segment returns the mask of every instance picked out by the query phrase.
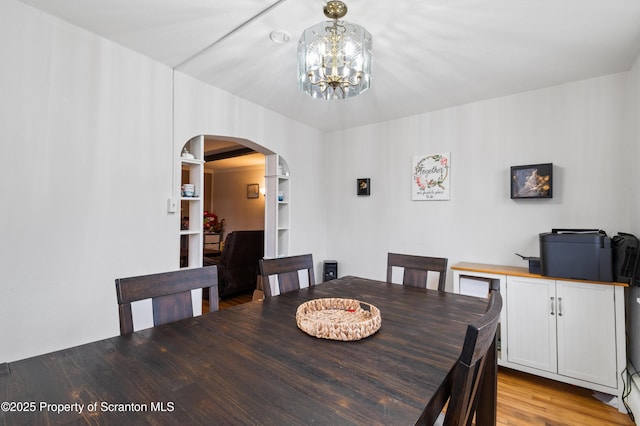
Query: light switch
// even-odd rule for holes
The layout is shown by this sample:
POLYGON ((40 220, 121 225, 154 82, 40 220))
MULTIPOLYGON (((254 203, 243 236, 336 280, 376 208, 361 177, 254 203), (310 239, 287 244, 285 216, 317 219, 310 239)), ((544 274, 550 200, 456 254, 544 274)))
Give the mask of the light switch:
POLYGON ((177 203, 175 199, 171 198, 169 198, 168 201, 168 213, 176 213, 177 209, 177 203))

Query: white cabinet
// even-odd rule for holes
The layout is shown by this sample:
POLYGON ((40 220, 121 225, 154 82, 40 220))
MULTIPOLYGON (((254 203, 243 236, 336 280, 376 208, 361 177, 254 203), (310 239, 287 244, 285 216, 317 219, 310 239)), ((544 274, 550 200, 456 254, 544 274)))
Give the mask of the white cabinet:
POLYGON ((514 277, 507 277, 508 294, 507 307, 508 334, 509 346, 506 361, 542 370, 611 387, 617 387, 616 360, 616 333, 614 287, 608 285, 592 284, 568 281, 514 277))
POLYGON ((464 292, 466 279, 480 278, 479 282, 488 278, 499 283, 504 302, 500 325, 501 345, 498 362, 502 366, 618 396, 618 410, 626 411, 622 402, 624 384, 621 378, 626 367, 624 290, 626 285, 622 283, 594 282, 553 278, 528 273, 526 268, 461 262, 451 267, 454 273, 454 292, 464 292))
POLYGON ((508 335, 509 344, 506 359, 510 362, 543 370, 555 372, 557 363, 556 350, 556 328, 555 281, 544 279, 531 279, 516 277, 507 277, 508 290, 505 305, 509 307, 507 311, 508 335))
POLYGON ((265 232, 265 258, 285 257, 289 255, 290 225, 291 193, 291 178, 289 169, 285 160, 277 155, 268 155, 266 159, 265 179, 266 185, 265 232))
POLYGON ((614 286, 590 284, 566 281, 556 281, 558 364, 558 373, 563 375, 613 387, 617 387, 617 381, 622 379, 617 375, 616 364, 616 327, 614 286))
POLYGON ((204 179, 204 136, 198 136, 186 143, 181 151, 179 158, 180 182, 179 192, 181 221, 180 230, 180 267, 202 267, 203 241, 203 201, 204 179), (194 194, 185 194, 183 188, 185 184, 194 185, 194 194))

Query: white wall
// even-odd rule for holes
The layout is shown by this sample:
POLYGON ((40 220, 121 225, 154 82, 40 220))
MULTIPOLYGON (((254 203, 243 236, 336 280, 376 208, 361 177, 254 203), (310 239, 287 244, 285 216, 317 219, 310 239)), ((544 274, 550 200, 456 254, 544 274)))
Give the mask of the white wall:
POLYGON ((629 167, 628 175, 632 184, 629 196, 631 202, 630 215, 630 226, 631 232, 640 237, 640 56, 636 61, 634 66, 629 74, 629 111, 627 116, 630 142, 627 147, 628 152, 624 155, 631 160, 629 167))
POLYGON ((327 175, 329 241, 327 254, 340 262, 340 275, 351 274, 384 279, 387 251, 447 257, 451 265, 461 261, 507 264, 526 266, 514 253, 538 255, 538 234, 556 228, 601 228, 612 234, 630 229, 629 216, 630 170, 631 164, 629 134, 626 129, 628 74, 623 73, 471 104, 389 122, 333 133, 327 140, 326 160, 331 162, 331 171, 327 175), (411 201, 410 187, 412 155, 451 152, 451 201, 411 201), (511 200, 509 193, 510 166, 547 162, 554 163, 554 197, 546 200, 511 200), (371 177, 371 197, 358 197, 355 193, 355 180, 363 177, 371 177))
POLYGON ((247 198, 247 184, 257 184, 264 189, 265 185, 265 166, 259 167, 247 167, 215 172, 213 179, 212 204, 213 208, 212 212, 216 214, 220 220, 224 219, 226 223, 224 231, 225 236, 236 230, 263 230, 265 226, 265 197, 261 194, 256 198, 247 198))
POLYGON ((14 1, 1 1, 0 6, 0 121, 0 196, 4 201, 0 226, 0 361, 7 361, 116 334, 118 327, 114 278, 154 270, 168 270, 178 265, 175 244, 175 220, 165 214, 167 199, 172 192, 171 71, 150 60, 14 1))
MULTIPOLYGON (((632 185, 629 197, 631 201, 630 216, 631 232, 640 237, 640 131, 640 57, 629 74, 629 104, 628 125, 631 141, 628 148, 628 156, 632 161, 629 175, 632 185)), ((626 290, 627 302, 627 332, 628 336, 627 349, 629 356, 629 362, 635 364, 630 366, 631 373, 639 367, 637 356, 640 350, 640 310, 637 301, 640 294, 640 288, 632 287, 626 290)), ((631 381, 630 392, 627 401, 632 411, 637 417, 640 412, 640 380, 636 374, 631 381)))
MULTIPOLYGON (((0 195, 4 201, 0 229, 0 361, 2 363, 119 334, 114 278, 178 269, 180 215, 167 213, 167 198, 178 196, 180 172, 176 158, 185 142, 194 135, 207 134, 243 137, 284 155, 292 169, 293 192, 321 176, 322 164, 309 158, 319 158, 321 133, 185 77, 176 74, 178 114, 174 139, 172 112, 172 70, 154 61, 16 1, 4 0, 0 2, 0 160, 0 195)), ((315 198, 305 202, 302 191, 299 205, 292 209, 293 220, 301 230, 292 238, 292 250, 311 251, 319 258, 323 252, 323 215, 315 198)))

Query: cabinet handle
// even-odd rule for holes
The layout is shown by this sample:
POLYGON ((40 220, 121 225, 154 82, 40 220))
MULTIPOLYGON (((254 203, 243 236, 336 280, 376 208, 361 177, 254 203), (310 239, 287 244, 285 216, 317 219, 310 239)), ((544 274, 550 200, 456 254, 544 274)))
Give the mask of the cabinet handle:
POLYGON ((562 299, 560 296, 558 299, 558 316, 562 316, 562 299))
POLYGON ((551 315, 555 315, 554 309, 555 305, 554 300, 556 299, 553 297, 549 298, 551 299, 551 315))

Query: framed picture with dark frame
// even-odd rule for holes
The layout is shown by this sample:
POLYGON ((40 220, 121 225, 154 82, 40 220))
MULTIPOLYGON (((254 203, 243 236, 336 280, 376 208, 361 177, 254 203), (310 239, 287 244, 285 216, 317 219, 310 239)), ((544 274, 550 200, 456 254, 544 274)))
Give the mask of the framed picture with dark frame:
POLYGON ((516 166, 511 166, 511 199, 525 199, 552 198, 553 192, 553 167, 552 163, 539 164, 516 166))
POLYGON ((360 178, 358 179, 357 180, 357 195, 360 196, 369 196, 370 194, 370 178, 360 178))
POLYGON ((247 187, 247 198, 252 199, 259 198, 259 184, 255 183, 257 184, 248 184, 247 187))

